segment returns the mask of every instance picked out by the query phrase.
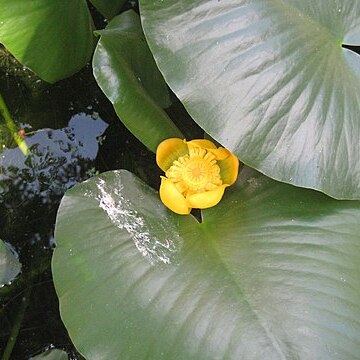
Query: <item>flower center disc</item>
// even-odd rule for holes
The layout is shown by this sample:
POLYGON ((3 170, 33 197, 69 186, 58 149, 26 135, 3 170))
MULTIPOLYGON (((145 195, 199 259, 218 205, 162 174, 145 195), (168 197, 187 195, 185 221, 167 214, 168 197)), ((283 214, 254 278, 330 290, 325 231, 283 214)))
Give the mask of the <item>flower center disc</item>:
POLYGON ((189 159, 185 165, 182 172, 183 181, 191 188, 195 190, 203 188, 208 182, 211 182, 211 167, 202 159, 189 159))
POLYGON ((216 189, 222 182, 220 175, 220 169, 216 162, 215 156, 204 149, 199 148, 195 148, 189 150, 189 155, 184 155, 173 162, 173 164, 166 173, 166 176, 177 186, 178 190, 186 196, 188 194, 197 193, 216 189))

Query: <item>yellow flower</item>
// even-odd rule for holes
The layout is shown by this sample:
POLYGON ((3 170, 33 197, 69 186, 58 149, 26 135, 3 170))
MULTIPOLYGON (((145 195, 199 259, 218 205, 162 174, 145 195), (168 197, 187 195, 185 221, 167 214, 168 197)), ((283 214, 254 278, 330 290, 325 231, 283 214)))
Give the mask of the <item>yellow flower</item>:
POLYGON ((211 141, 203 139, 188 141, 177 138, 170 138, 160 143, 156 152, 156 160, 159 167, 164 171, 166 176, 161 176, 160 197, 162 202, 172 211, 179 214, 189 214, 192 208, 206 209, 215 205, 221 200, 224 193, 225 188, 233 184, 237 179, 239 164, 238 158, 228 150, 221 147, 217 148, 211 141))

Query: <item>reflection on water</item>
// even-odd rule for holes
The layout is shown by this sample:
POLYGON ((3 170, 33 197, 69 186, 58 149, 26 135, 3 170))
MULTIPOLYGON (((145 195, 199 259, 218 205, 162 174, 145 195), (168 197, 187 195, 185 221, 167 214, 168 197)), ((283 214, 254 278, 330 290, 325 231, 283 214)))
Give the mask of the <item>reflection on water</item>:
POLYGON ((72 117, 67 127, 55 130, 49 129, 43 129, 24 137, 31 154, 26 157, 19 148, 7 149, 2 153, 0 164, 0 202, 7 203, 10 192, 18 191, 18 200, 27 201, 39 196, 43 204, 52 201, 54 195, 62 195, 67 189, 91 175, 89 164, 97 157, 100 137, 108 126, 101 118, 94 119, 90 115, 79 114, 72 117))

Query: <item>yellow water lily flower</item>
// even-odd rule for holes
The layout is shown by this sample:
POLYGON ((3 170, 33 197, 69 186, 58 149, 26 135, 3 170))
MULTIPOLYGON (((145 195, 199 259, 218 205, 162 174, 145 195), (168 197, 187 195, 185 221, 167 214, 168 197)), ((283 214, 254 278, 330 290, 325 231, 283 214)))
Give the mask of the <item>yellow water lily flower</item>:
POLYGON ((165 176, 161 176, 160 195, 161 200, 169 209, 178 214, 189 214, 192 208, 196 208, 203 209, 211 207, 219 203, 224 193, 225 188, 233 184, 237 179, 239 164, 238 158, 228 150, 221 147, 217 148, 211 141, 203 139, 188 141, 177 138, 169 138, 160 143, 156 152, 156 160, 159 167, 165 172, 165 176))

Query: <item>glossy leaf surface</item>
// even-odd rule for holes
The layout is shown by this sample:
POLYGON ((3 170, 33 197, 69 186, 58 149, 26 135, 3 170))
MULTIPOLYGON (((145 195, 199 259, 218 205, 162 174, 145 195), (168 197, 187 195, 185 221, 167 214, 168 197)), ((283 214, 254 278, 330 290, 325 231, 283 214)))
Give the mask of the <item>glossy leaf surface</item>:
POLYGON ((173 123, 162 108, 170 105, 168 89, 160 73, 157 68, 143 35, 139 17, 134 11, 127 11, 114 18, 105 29, 97 32, 101 37, 96 48, 93 60, 94 75, 99 85, 105 94, 113 104, 117 114, 128 129, 151 150, 155 151, 158 144, 163 140, 170 137, 183 137, 181 133, 173 123))
POLYGON ((55 236, 57 244, 53 258, 53 274, 63 321, 76 347, 88 359, 247 359, 356 359, 360 345, 360 204, 356 201, 336 201, 319 193, 276 182, 243 168, 240 183, 227 190, 219 205, 203 212, 203 223, 199 224, 193 217, 172 214, 160 203, 157 193, 130 173, 123 171, 108 172, 76 186, 67 192, 61 203, 57 219, 55 236))
POLYGON ((28 67, 43 79, 51 83, 67 77, 80 70, 90 59, 93 49, 92 20, 85 0, 65 0, 61 1, 53 0, 18 0, 14 1, 0 0, 0 42, 24 65, 28 67))
POLYGON ((36 356, 30 358, 29 360, 68 360, 68 356, 66 352, 62 350, 58 349, 52 349, 36 356))
POLYGON ((91 3, 102 13, 105 18, 110 19, 119 13, 119 12, 123 6, 126 2, 126 0, 91 0, 91 3))
POLYGON ((18 260, 16 256, 12 253, 4 242, 0 239, 0 287, 12 281, 17 275, 21 269, 21 265, 18 260))
POLYGON ((360 2, 356 0, 284 0, 235 0, 223 1, 201 0, 170 0, 166 1, 140 0, 143 27, 151 49, 159 67, 169 85, 183 103, 194 120, 210 135, 238 156, 245 163, 276 179, 304 187, 315 188, 336 198, 347 199, 360 199, 360 55, 342 47, 342 44, 360 45, 360 2))

